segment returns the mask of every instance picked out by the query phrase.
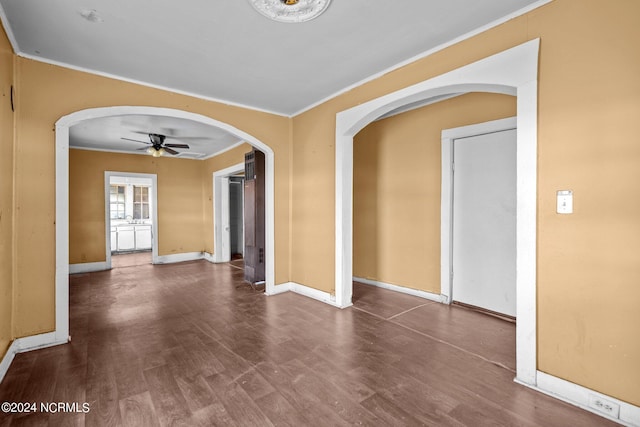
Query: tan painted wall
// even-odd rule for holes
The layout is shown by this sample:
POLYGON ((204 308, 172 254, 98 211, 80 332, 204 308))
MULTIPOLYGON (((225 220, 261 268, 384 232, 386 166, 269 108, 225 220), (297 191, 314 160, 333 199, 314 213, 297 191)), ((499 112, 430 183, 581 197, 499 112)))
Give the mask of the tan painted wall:
POLYGON ((252 150, 252 146, 245 143, 238 147, 219 155, 204 161, 202 180, 203 186, 203 219, 204 225, 203 232, 206 252, 213 254, 215 249, 213 236, 214 222, 213 197, 213 173, 217 171, 222 170, 239 163, 244 163, 244 154, 252 150))
POLYGON ((69 155, 69 264, 105 261, 105 236, 104 171, 157 174, 158 187, 158 255, 164 255, 203 251, 204 243, 202 232, 202 184, 201 179, 203 162, 199 161, 166 157, 154 158, 150 156, 131 155, 71 149, 69 155))
POLYGON ((372 123, 354 137, 354 276, 436 293, 440 294, 440 208, 441 186, 441 130, 447 129, 516 115, 516 98, 511 96, 479 93, 461 96, 372 123))
POLYGON ((0 28, 0 154, 0 204, 0 357, 4 354, 13 337, 12 332, 13 267, 13 229, 12 225, 14 208, 13 199, 13 186, 14 178, 13 159, 14 137, 14 120, 10 100, 14 74, 14 58, 11 46, 2 28, 0 28))
MULTIPOLYGON (((16 148, 16 256, 14 317, 14 335, 19 337, 50 331, 54 329, 55 251, 54 222, 55 216, 55 187, 54 124, 60 118, 71 113, 89 108, 123 105, 140 105, 173 108, 202 114, 236 127, 257 138, 272 148, 278 158, 275 171, 276 189, 276 206, 281 206, 276 215, 276 238, 285 244, 278 246, 276 257, 276 278, 288 282, 289 200, 288 186, 290 146, 289 141, 290 119, 283 117, 207 101, 45 64, 18 57, 16 70, 18 106, 15 140, 16 148), (32 268, 37 259, 38 268, 32 268)), ((163 251, 179 250, 179 244, 159 241, 163 251)), ((197 214, 199 222, 202 218, 202 208, 197 214)), ((202 198, 202 186, 197 191, 202 198)), ((189 241, 188 247, 195 245, 189 241)))
POLYGON ((640 263, 637 255, 640 251, 640 163, 640 146, 635 125, 640 114, 640 48, 640 2, 633 0, 556 0, 551 3, 497 27, 367 83, 294 118, 293 129, 293 153, 292 280, 327 291, 334 290, 334 210, 335 114, 339 111, 440 74, 532 39, 541 38, 539 76, 538 263, 538 368, 543 371, 640 406, 640 341, 637 337, 640 323, 640 263), (575 193, 575 213, 568 217, 555 214, 555 191, 571 188, 575 193))
POLYGON ((334 140, 336 112, 443 73, 540 36, 538 239, 538 369, 640 406, 640 342, 637 338, 640 321, 640 264, 637 259, 640 248, 640 178, 640 151, 635 124, 640 114, 640 52, 635 41, 640 40, 640 3, 636 0, 556 0, 542 8, 378 78, 294 118, 293 123, 289 119, 169 93, 18 58, 16 64, 17 101, 14 174, 15 180, 14 336, 25 336, 54 329, 54 152, 53 125, 61 116, 87 108, 117 105, 152 105, 198 112, 233 125, 259 138, 276 151, 276 276, 327 291, 334 289, 334 140), (575 214, 568 216, 554 214, 555 190, 569 188, 575 191, 575 214))

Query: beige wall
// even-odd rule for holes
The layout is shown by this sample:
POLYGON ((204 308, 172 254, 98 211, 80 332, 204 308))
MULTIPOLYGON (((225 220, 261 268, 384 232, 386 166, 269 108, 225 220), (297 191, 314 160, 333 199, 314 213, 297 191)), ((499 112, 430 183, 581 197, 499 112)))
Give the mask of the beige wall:
MULTIPOLYGON (((635 41, 640 40, 640 3, 636 0, 555 0, 547 5, 356 88, 292 119, 223 105, 18 58, 16 64, 17 109, 14 142, 15 215, 13 233, 15 245, 13 277, 13 336, 32 335, 54 329, 54 122, 62 116, 87 108, 118 105, 152 105, 201 113, 240 128, 273 148, 276 154, 276 281, 293 281, 331 292, 334 288, 334 262, 335 113, 538 37, 541 41, 539 74, 538 233, 538 367, 543 371, 640 406, 640 341, 638 337, 640 290, 640 220, 640 151, 635 124, 640 114, 640 52, 635 41), (568 188, 575 191, 575 213, 566 217, 555 214, 555 191, 568 188)), ((7 79, 3 76, 2 91, 6 94, 7 79)), ((2 109, 2 125, 9 115, 2 109)), ((2 263, 12 257, 2 252, 2 263)), ((3 207, 7 199, 2 189, 3 207)))
MULTIPOLYGON (((14 337, 26 336, 50 331, 54 329, 55 217, 55 185, 54 124, 60 118, 71 113, 89 108, 124 105, 137 105, 173 108, 202 114, 234 126, 255 137, 273 149, 278 159, 275 170, 276 190, 276 206, 286 207, 277 213, 275 236, 281 243, 276 258, 276 277, 288 282, 288 260, 289 220, 288 216, 289 142, 290 119, 283 117, 207 101, 45 64, 18 57, 16 70, 18 106, 16 113, 15 145, 16 149, 16 216, 15 221, 16 255, 14 317, 14 337), (32 268, 36 259, 39 268, 32 268)), ((204 248, 204 242, 197 245, 193 242, 159 241, 162 252, 182 251, 192 247, 204 248)), ((202 221, 201 207, 196 220, 202 221)), ((202 197, 201 185, 197 194, 202 197)), ((158 182, 160 186, 172 185, 158 182)), ((170 215, 182 215, 176 211, 170 215)))
POLYGON ((640 189, 640 145, 635 124, 640 116, 640 48, 640 2, 633 0, 555 0, 545 6, 367 83, 294 118, 293 129, 293 153, 292 280, 330 292, 334 291, 334 215, 335 113, 358 104, 443 73, 535 38, 541 38, 539 74, 538 259, 538 367, 542 371, 640 406, 640 341, 637 337, 640 323, 640 263, 637 255, 640 251, 640 189), (575 214, 567 216, 555 214, 555 192, 564 189, 573 189, 575 196, 575 214))
POLYGON ((479 93, 461 96, 372 123, 357 134, 354 140, 354 276, 436 293, 440 294, 440 208, 441 186, 441 130, 447 129, 516 115, 516 98, 511 96, 479 93))
POLYGON ((14 71, 13 72, 14 61, 11 47, 3 29, 0 29, 0 92, 1 96, 0 109, 0 157, 0 355, 4 354, 13 337, 12 330, 13 269, 13 230, 12 226, 14 206, 13 201, 13 193, 14 171, 13 167, 14 131, 14 120, 10 102, 14 71))
POLYGON ((203 208, 202 189, 202 174, 203 162, 199 161, 166 157, 154 158, 150 156, 121 154, 71 149, 69 155, 69 263, 105 262, 105 192, 104 171, 156 174, 158 186, 158 255, 165 255, 203 251, 204 246, 202 212, 203 208))

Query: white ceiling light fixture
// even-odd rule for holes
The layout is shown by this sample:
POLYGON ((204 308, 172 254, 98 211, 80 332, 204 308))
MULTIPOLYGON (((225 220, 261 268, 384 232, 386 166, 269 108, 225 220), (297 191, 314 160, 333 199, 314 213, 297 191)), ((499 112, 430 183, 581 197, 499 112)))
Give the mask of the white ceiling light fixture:
POLYGON ((259 12, 263 15, 275 21, 287 23, 298 23, 311 20, 319 16, 326 10, 329 5, 331 0, 249 0, 250 4, 259 12))

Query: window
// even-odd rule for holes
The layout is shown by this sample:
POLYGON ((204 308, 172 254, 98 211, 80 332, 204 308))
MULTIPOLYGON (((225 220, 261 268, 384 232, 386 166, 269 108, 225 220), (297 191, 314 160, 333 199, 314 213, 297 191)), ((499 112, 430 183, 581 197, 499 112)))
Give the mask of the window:
POLYGON ((133 219, 149 219, 149 187, 145 187, 133 186, 134 194, 133 215, 133 219))
POLYGON ((121 185, 110 185, 110 219, 125 219, 125 186, 121 185))

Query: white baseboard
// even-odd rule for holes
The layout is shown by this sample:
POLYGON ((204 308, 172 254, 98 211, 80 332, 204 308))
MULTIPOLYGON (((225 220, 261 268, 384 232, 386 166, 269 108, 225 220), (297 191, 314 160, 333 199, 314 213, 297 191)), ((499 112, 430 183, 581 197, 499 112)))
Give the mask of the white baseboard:
POLYGON ((204 252, 204 259, 209 262, 211 263, 215 263, 215 255, 211 253, 207 252, 204 252))
POLYGON ((189 261, 204 259, 205 257, 204 252, 190 252, 188 253, 183 253, 167 255, 158 256, 155 264, 168 264, 189 261))
POLYGON ((537 370, 537 386, 533 386, 525 383, 517 382, 523 385, 578 407, 623 425, 630 427, 640 427, 640 407, 631 404, 559 378, 537 370), (613 411, 612 417, 590 406, 590 402, 595 398, 603 400, 618 407, 620 411, 613 411))
POLYGON ((347 308, 345 307, 341 307, 336 304, 335 295, 299 284, 294 282, 287 282, 279 285, 275 285, 273 291, 267 292, 265 293, 269 296, 280 294, 286 292, 293 292, 319 301, 338 308, 347 308))
POLYGON ((103 271, 108 270, 106 262, 92 262, 94 263, 89 263, 69 264, 69 274, 74 274, 94 272, 103 271))
POLYGON ((419 297, 433 301, 441 303, 448 303, 448 300, 446 296, 429 292, 405 287, 401 286, 358 277, 353 277, 353 281, 386 289, 419 297))
POLYGON ((272 291, 267 291, 269 290, 265 289, 265 293, 268 297, 269 296, 275 295, 291 291, 291 282, 280 284, 274 286, 272 291))
POLYGON ((339 308, 347 308, 345 307, 340 307, 337 305, 335 295, 303 285, 293 282, 289 282, 290 290, 295 293, 317 300, 333 306, 339 308))
POLYGON ((0 383, 3 380, 16 354, 28 351, 64 344, 68 342, 68 336, 64 339, 56 339, 56 332, 50 332, 16 339, 12 342, 4 356, 0 362, 0 383))
POLYGON ((4 356, 0 362, 0 383, 2 382, 17 352, 18 348, 17 340, 14 340, 9 347, 6 352, 4 356))

